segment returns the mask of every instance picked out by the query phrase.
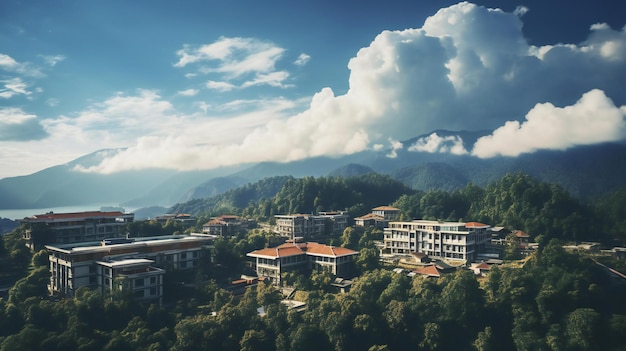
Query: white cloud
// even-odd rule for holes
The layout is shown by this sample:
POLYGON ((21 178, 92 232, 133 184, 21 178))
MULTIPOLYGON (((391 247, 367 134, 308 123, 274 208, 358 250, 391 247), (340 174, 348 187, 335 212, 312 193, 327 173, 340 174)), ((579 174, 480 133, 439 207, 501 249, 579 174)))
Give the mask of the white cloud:
MULTIPOLYGON (((477 145, 473 154, 485 157, 503 142, 499 135, 514 136, 523 141, 523 146, 500 154, 513 154, 530 150, 612 140, 623 136, 614 117, 596 117, 600 125, 587 121, 593 136, 584 136, 573 127, 564 124, 565 114, 576 120, 584 119, 583 107, 589 106, 608 116, 619 109, 606 104, 595 90, 575 104, 582 94, 596 88, 619 105, 626 104, 626 56, 622 50, 626 39, 626 29, 616 31, 605 25, 594 25, 586 42, 536 47, 528 45, 522 33, 522 18, 516 14, 486 8, 463 2, 441 10, 427 19, 421 28, 382 32, 350 60, 349 90, 344 94, 336 96, 331 88, 322 88, 304 107, 301 102, 277 98, 263 102, 235 101, 230 105, 198 104, 204 113, 184 115, 153 91, 143 91, 134 96, 118 95, 72 117, 64 116, 45 122, 46 129, 52 136, 48 142, 74 143, 76 149, 102 147, 130 146, 127 150, 109 158, 89 171, 112 172, 141 167, 162 167, 180 169, 212 168, 245 162, 288 161, 323 155, 341 155, 378 147, 385 141, 402 140, 443 128, 454 130, 475 130, 502 127, 501 131, 477 145), (541 142, 528 140, 529 131, 541 124, 541 142), (505 121, 520 118, 528 113, 527 122, 503 125, 505 121), (570 107, 561 109, 540 101, 570 107), (562 128, 550 128, 542 123, 551 123, 562 128), (550 139, 558 139, 560 143, 548 144, 550 139)), ((221 38, 214 43, 197 47, 186 46, 178 52, 177 68, 197 68, 192 74, 203 73, 211 75, 206 88, 226 91, 259 84, 287 87, 288 74, 274 68, 286 51, 272 43, 246 38, 221 38)), ((460 140, 431 136, 420 147, 438 152, 465 152, 460 140)))
MULTIPOLYGON (((192 64, 203 63, 198 71, 204 74, 211 74, 219 76, 219 80, 210 79, 205 86, 209 89, 225 92, 237 89, 242 89, 254 86, 265 85, 283 88, 294 86, 283 82, 290 77, 288 71, 275 71, 276 64, 283 56, 286 50, 272 43, 250 38, 232 38, 222 37, 213 43, 194 48, 187 45, 177 52, 180 60, 173 66, 182 68, 192 64)), ((306 60, 305 56, 300 55, 302 60, 306 60)), ((194 76, 187 74, 188 78, 194 76)))
POLYGON ((514 14, 521 17, 522 16, 529 12, 529 8, 524 6, 520 6, 522 5, 519 6, 518 5, 514 11, 514 14))
POLYGON ((463 140, 458 136, 450 136, 440 137, 437 133, 433 133, 428 136, 419 139, 407 149, 410 151, 434 153, 449 153, 457 155, 463 155, 468 153, 463 144, 463 140))
POLYGON ((0 88, 0 98, 8 99, 14 96, 19 95, 29 95, 32 93, 27 90, 27 84, 23 82, 21 78, 12 78, 12 79, 0 81, 4 86, 3 88, 0 88))
POLYGON ((41 56, 44 60, 46 64, 53 67, 54 66, 58 63, 65 60, 67 58, 63 55, 41 55, 41 56))
POLYGON ((548 103, 538 104, 527 113, 525 122, 510 121, 494 131, 492 135, 480 138, 476 143, 472 151, 473 155, 483 158, 498 156, 515 156, 540 150, 563 150, 578 145, 584 145, 621 140, 626 137, 626 126, 624 106, 620 109, 600 90, 593 90, 584 94, 580 100, 573 105, 561 108, 548 103))
POLYGON ((187 96, 193 96, 197 95, 199 91, 196 89, 187 89, 178 92, 178 95, 187 96))
POLYGON ((230 83, 221 81, 223 82, 208 80, 205 86, 209 89, 215 90, 223 92, 230 91, 236 88, 236 86, 230 83))
POLYGON ((23 142, 33 140, 37 140, 43 138, 46 134, 38 120, 36 115, 29 114, 18 108, 0 108, 0 141, 8 141, 23 142))
POLYGON ((388 140, 391 146, 391 148, 390 152, 386 155, 386 157, 391 158, 396 158, 397 156, 397 151, 402 149, 403 148, 403 144, 399 141, 396 140, 392 138, 388 138, 390 139, 388 140))
POLYGON ((294 62, 295 65, 299 66, 303 66, 307 64, 310 60, 311 59, 310 55, 309 55, 305 53, 301 53, 298 57, 294 62))

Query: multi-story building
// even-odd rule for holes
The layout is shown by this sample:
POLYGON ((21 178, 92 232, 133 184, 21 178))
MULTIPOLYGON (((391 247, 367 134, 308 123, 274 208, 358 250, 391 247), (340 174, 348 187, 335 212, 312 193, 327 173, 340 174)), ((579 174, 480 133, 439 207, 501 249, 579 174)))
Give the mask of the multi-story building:
POLYGON ((50 269, 50 283, 48 287, 50 295, 72 296, 79 287, 85 286, 97 289, 102 293, 109 291, 129 291, 139 300, 153 299, 160 301, 162 297, 163 276, 166 270, 184 270, 197 268, 204 249, 210 248, 215 237, 202 234, 176 235, 131 239, 109 239, 97 242, 56 245, 45 245, 49 253, 50 269))
POLYGON ((208 222, 203 225, 203 233, 208 234, 223 236, 228 236, 237 234, 238 231, 256 226, 256 222, 251 220, 247 220, 235 215, 221 215, 221 216, 212 218, 208 222))
POLYGON ((343 211, 328 211, 324 212, 319 212, 319 216, 325 219, 325 231, 333 235, 341 235, 348 226, 349 215, 343 211))
POLYGON ((110 212, 94 211, 89 212, 67 213, 55 213, 51 212, 24 218, 20 221, 25 227, 23 237, 27 242, 27 246, 33 250, 37 250, 48 244, 64 244, 82 242, 97 241, 109 238, 117 238, 126 236, 126 227, 128 223, 133 222, 134 218, 134 214, 128 214, 117 211, 110 212))
POLYGON ((397 208, 389 206, 380 206, 375 208, 369 213, 363 216, 355 218, 355 222, 356 226, 363 226, 361 227, 373 226, 377 228, 383 229, 388 226, 390 221, 394 221, 398 219, 401 211, 397 208))
POLYGON ((490 242, 491 238, 490 225, 474 222, 443 222, 423 220, 415 220, 408 222, 390 222, 389 227, 384 229, 384 249, 391 254, 409 254, 413 252, 420 252, 426 254, 432 258, 472 261, 476 260, 477 254, 483 252, 486 244, 490 242))
POLYGON ((337 276, 341 276, 345 274, 351 274, 351 265, 354 256, 360 253, 350 249, 325 245, 314 242, 300 243, 288 242, 277 247, 258 250, 248 253, 247 256, 255 258, 255 264, 257 276, 269 278, 274 284, 281 284, 281 273, 296 270, 310 271, 314 270, 318 271, 325 270, 337 276))
POLYGON ((344 212, 340 211, 335 211, 331 212, 321 212, 317 215, 302 214, 280 215, 275 215, 276 223, 276 232, 280 235, 288 237, 292 239, 301 238, 314 238, 325 235, 338 235, 342 234, 344 229, 348 226, 348 220, 349 216, 344 212))

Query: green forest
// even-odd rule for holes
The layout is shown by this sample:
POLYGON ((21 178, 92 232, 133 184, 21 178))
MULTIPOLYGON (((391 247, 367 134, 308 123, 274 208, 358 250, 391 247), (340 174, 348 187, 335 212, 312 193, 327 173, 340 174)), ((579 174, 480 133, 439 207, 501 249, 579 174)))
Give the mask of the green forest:
MULTIPOLYGON (((349 292, 340 294, 329 285, 334 277, 325 272, 302 276, 291 273, 284 278, 297 288, 295 298, 308 304, 303 312, 288 309, 281 301, 282 296, 275 287, 262 282, 238 296, 224 289, 225 283, 245 270, 245 252, 277 244, 276 236, 259 229, 215 241, 214 261, 205 260, 193 279, 197 284, 185 286, 166 284, 164 306, 135 304, 130 296, 101 296, 96 292, 81 287, 74 298, 50 299, 45 294, 49 277, 46 251, 30 253, 20 238, 20 228, 3 237, 0 248, 0 281, 16 281, 0 301, 0 350, 409 350, 626 350, 626 344, 621 333, 626 329, 626 280, 616 279, 607 266, 623 271, 626 264, 613 258, 563 250, 564 242, 590 240, 623 245, 626 192, 617 192, 583 203, 556 185, 542 183, 522 174, 511 174, 482 188, 471 184, 460 190, 420 192, 412 190, 385 176, 373 174, 350 178, 272 178, 211 198, 178 205, 174 210, 197 214, 201 219, 229 212, 269 222, 275 213, 304 213, 322 210, 347 210, 353 217, 368 213, 373 207, 390 204, 401 209, 403 218, 479 221, 524 230, 540 243, 540 250, 522 260, 505 261, 502 266, 494 266, 486 278, 476 277, 472 271, 462 269, 439 278, 409 277, 379 263, 373 241, 381 236, 380 230, 348 228, 342 236, 331 239, 333 244, 361 250, 355 269, 360 273, 349 292)), ((136 234, 156 230, 155 223, 133 224, 136 234)), ((186 230, 170 223, 160 228, 162 234, 186 230)))

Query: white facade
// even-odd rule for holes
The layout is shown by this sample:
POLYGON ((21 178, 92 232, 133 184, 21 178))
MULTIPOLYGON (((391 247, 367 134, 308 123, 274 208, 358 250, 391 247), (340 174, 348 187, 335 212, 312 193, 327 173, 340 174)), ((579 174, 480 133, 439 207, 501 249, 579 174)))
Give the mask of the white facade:
MULTIPOLYGON (((165 269, 178 270, 193 269, 198 266, 202 253, 202 249, 212 245, 213 236, 195 234, 190 236, 177 235, 115 241, 108 243, 104 241, 98 242, 45 246, 49 253, 50 269, 50 282, 48 289, 51 295, 73 296, 76 289, 85 286, 98 289, 102 292, 106 292, 107 280, 109 289, 112 285, 111 281, 117 277, 129 277, 133 279, 145 278, 164 274, 165 269)), ((163 285, 160 277, 157 283, 163 285)))
POLYGON ((484 250, 485 244, 489 243, 490 239, 489 226, 481 223, 473 222, 464 223, 458 222, 444 222, 421 220, 415 220, 408 222, 390 222, 389 227, 384 229, 384 249, 392 254, 409 254, 413 252, 421 252, 433 258, 472 261, 476 259, 476 255, 484 250))
POLYGON ((348 215, 343 212, 320 212, 319 215, 300 214, 282 215, 275 215, 276 223, 276 232, 280 235, 288 237, 292 239, 299 238, 313 238, 328 234, 341 235, 343 231, 348 225, 348 215))

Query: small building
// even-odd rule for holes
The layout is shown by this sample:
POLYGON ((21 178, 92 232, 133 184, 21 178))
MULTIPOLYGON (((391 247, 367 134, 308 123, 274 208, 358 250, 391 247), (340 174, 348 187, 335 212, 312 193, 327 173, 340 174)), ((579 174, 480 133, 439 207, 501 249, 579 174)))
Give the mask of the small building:
POLYGON ((259 278, 264 277, 269 278, 273 283, 281 285, 281 273, 292 271, 301 271, 305 272, 326 270, 336 276, 343 276, 350 273, 353 257, 359 254, 359 252, 345 248, 325 245, 314 242, 298 243, 288 242, 277 247, 258 250, 248 253, 247 256, 255 259, 255 268, 259 278))
POLYGON ((360 217, 355 218, 355 225, 364 227, 373 226, 380 229, 383 229, 387 227, 390 221, 394 221, 398 219, 400 214, 400 209, 390 206, 380 206, 372 209, 371 213, 365 215, 360 217))
POLYGON ((166 214, 155 217, 155 220, 160 223, 164 224, 169 221, 173 221, 178 222, 183 224, 183 226, 188 228, 196 225, 197 221, 196 217, 190 214, 180 213, 176 213, 174 214, 166 214))
POLYGON ((90 211, 88 212, 62 213, 47 212, 49 213, 35 215, 22 219, 21 222, 25 227, 23 237, 27 242, 27 246, 32 250, 38 250, 49 244, 65 244, 82 242, 97 241, 107 238, 122 238, 126 236, 126 231, 127 224, 133 222, 134 218, 134 213, 127 214, 119 211, 104 212, 100 211, 90 211))
POLYGON ((416 275, 434 278, 438 278, 442 275, 441 274, 440 270, 434 265, 429 265, 422 268, 418 269, 412 272, 416 275))
POLYGON ((491 265, 485 262, 481 262, 479 263, 472 263, 469 269, 473 271, 475 275, 482 276, 486 276, 489 272, 491 268, 491 265))
POLYGON ((250 220, 246 220, 238 216, 234 215, 227 215, 225 214, 218 217, 211 218, 208 222, 203 225, 203 233, 208 234, 222 236, 232 236, 237 234, 240 230, 244 230, 256 226, 255 222, 250 220))

